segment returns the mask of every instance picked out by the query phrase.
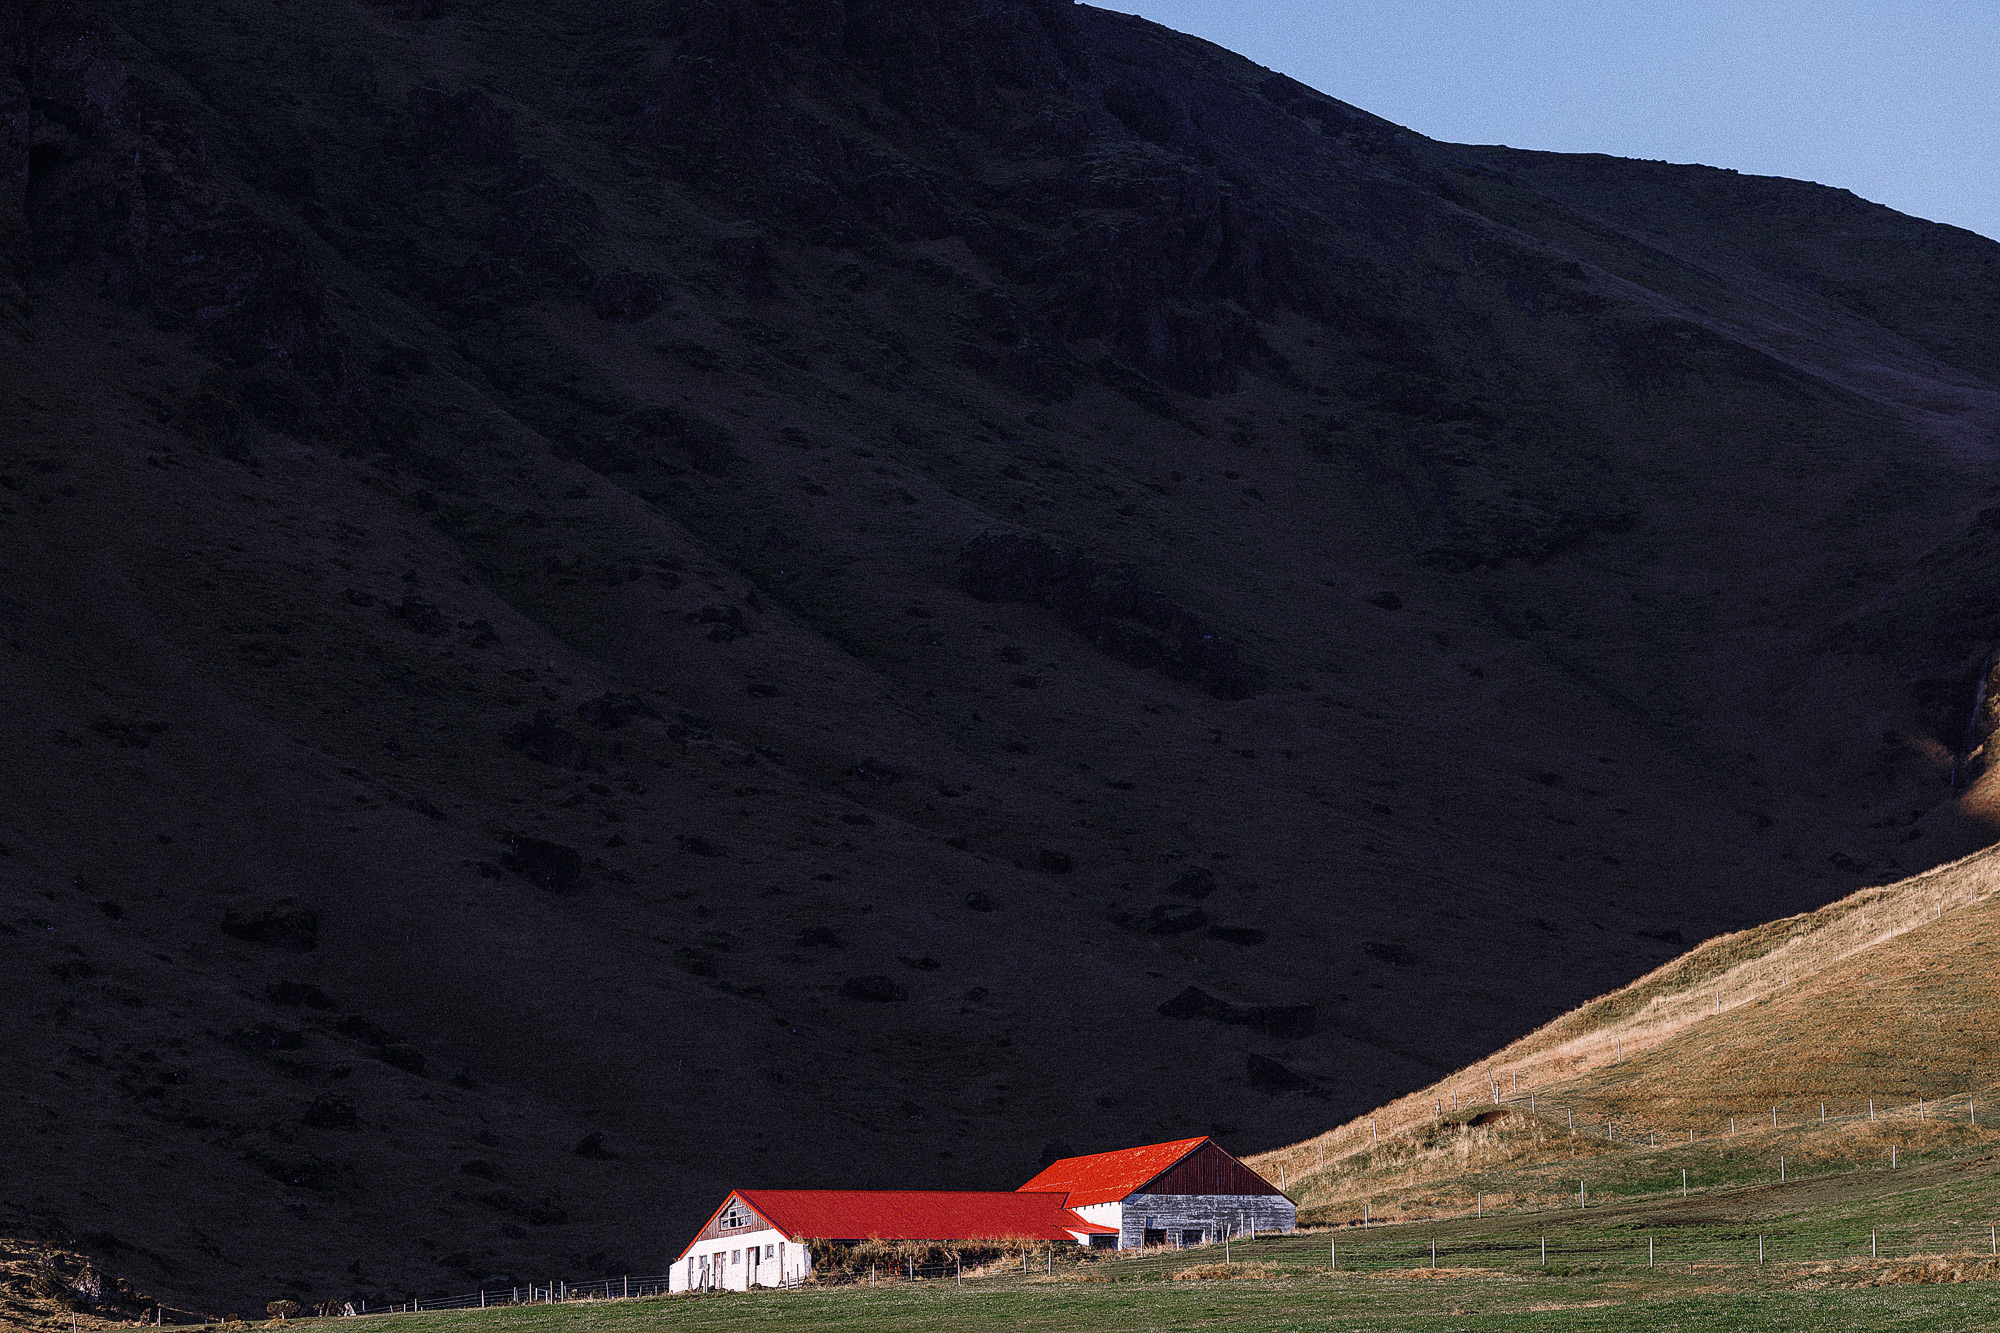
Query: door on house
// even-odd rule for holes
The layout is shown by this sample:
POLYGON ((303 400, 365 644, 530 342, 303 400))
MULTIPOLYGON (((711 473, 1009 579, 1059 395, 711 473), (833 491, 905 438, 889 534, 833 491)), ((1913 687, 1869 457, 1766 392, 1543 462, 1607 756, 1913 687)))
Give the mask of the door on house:
POLYGON ((747 1250, 746 1288, 758 1284, 762 1250, 762 1246, 752 1246, 747 1250))

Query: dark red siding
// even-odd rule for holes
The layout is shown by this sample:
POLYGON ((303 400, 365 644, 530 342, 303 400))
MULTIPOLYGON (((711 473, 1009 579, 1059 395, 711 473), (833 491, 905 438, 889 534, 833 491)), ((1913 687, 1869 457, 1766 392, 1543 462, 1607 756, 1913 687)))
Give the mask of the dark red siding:
POLYGON ((1181 1195, 1279 1195, 1281 1191, 1211 1140, 1143 1186, 1135 1193, 1181 1195))

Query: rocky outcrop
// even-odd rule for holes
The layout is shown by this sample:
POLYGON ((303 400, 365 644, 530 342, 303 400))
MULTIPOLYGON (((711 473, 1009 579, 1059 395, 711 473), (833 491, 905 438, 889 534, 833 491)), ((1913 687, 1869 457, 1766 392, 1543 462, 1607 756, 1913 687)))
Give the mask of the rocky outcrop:
POLYGON ((1108 656, 1126 664, 1194 683, 1219 699, 1241 699, 1263 688, 1263 671, 1244 660, 1240 649, 1206 620, 1148 586, 1133 565, 1106 563, 1077 549, 1060 547, 1042 535, 1011 529, 992 529, 975 538, 960 555, 964 591, 981 601, 1031 603, 1049 608, 1108 656))
POLYGON ((1309 1004, 1272 1005, 1244 1005, 1225 1000, 1197 987, 1190 986, 1156 1008, 1161 1016, 1173 1019, 1203 1018, 1225 1024, 1249 1027, 1269 1037, 1288 1039, 1308 1037, 1316 1030, 1316 1006, 1309 1004))
POLYGON ((244 433, 250 419, 296 437, 363 432, 374 404, 367 375, 329 311, 321 274, 299 239, 263 219, 218 182, 190 110, 156 87, 137 81, 115 54, 112 36, 69 5, 33 7, 0 38, 12 54, 10 82, 0 86, 0 178, 8 183, 0 205, 0 252, 16 265, 10 281, 16 284, 32 269, 46 281, 90 283, 122 303, 152 311, 156 325, 185 330, 217 360, 216 370, 182 410, 183 426, 228 456, 249 459, 244 433))

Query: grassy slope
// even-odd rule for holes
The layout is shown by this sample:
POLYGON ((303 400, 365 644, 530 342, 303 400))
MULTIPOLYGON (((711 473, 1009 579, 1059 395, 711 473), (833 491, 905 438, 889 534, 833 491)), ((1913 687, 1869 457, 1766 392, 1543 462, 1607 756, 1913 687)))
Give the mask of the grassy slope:
POLYGON ((1973 1123, 1974 1099, 1995 1096, 1995 994, 1984 982, 2000 929, 1992 853, 1982 853, 1897 885, 1860 892, 1819 911, 1711 941, 1668 966, 1549 1025, 1452 1078, 1305 1144, 1257 1159, 1266 1170, 1288 1172, 1307 1211, 1331 1218, 1357 1213, 1364 1198, 1384 1212, 1454 1213, 1483 1191, 1505 1206, 1573 1197, 1580 1174, 1613 1193, 1673 1188, 1684 1168, 1697 1186, 1768 1177, 1784 1152, 1790 1172, 1839 1171, 1888 1159, 1892 1143, 1904 1153, 1974 1151, 1990 1141, 1991 1128, 1973 1123), (1496 1082, 1508 1113, 1488 1113, 1496 1082))

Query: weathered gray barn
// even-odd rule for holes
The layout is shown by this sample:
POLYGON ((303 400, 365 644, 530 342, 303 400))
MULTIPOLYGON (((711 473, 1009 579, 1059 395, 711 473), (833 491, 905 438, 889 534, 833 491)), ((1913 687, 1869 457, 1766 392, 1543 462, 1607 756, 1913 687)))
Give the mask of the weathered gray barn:
MULTIPOLYGON (((1297 1209, 1281 1190, 1206 1137, 1058 1160, 1019 1188, 1025 1192, 1064 1192, 1068 1207, 1083 1218, 1115 1230, 1118 1249, 1150 1245, 1194 1245, 1253 1234, 1293 1231, 1297 1209)), ((1090 1244, 1114 1243, 1113 1237, 1092 1237, 1090 1244)))

